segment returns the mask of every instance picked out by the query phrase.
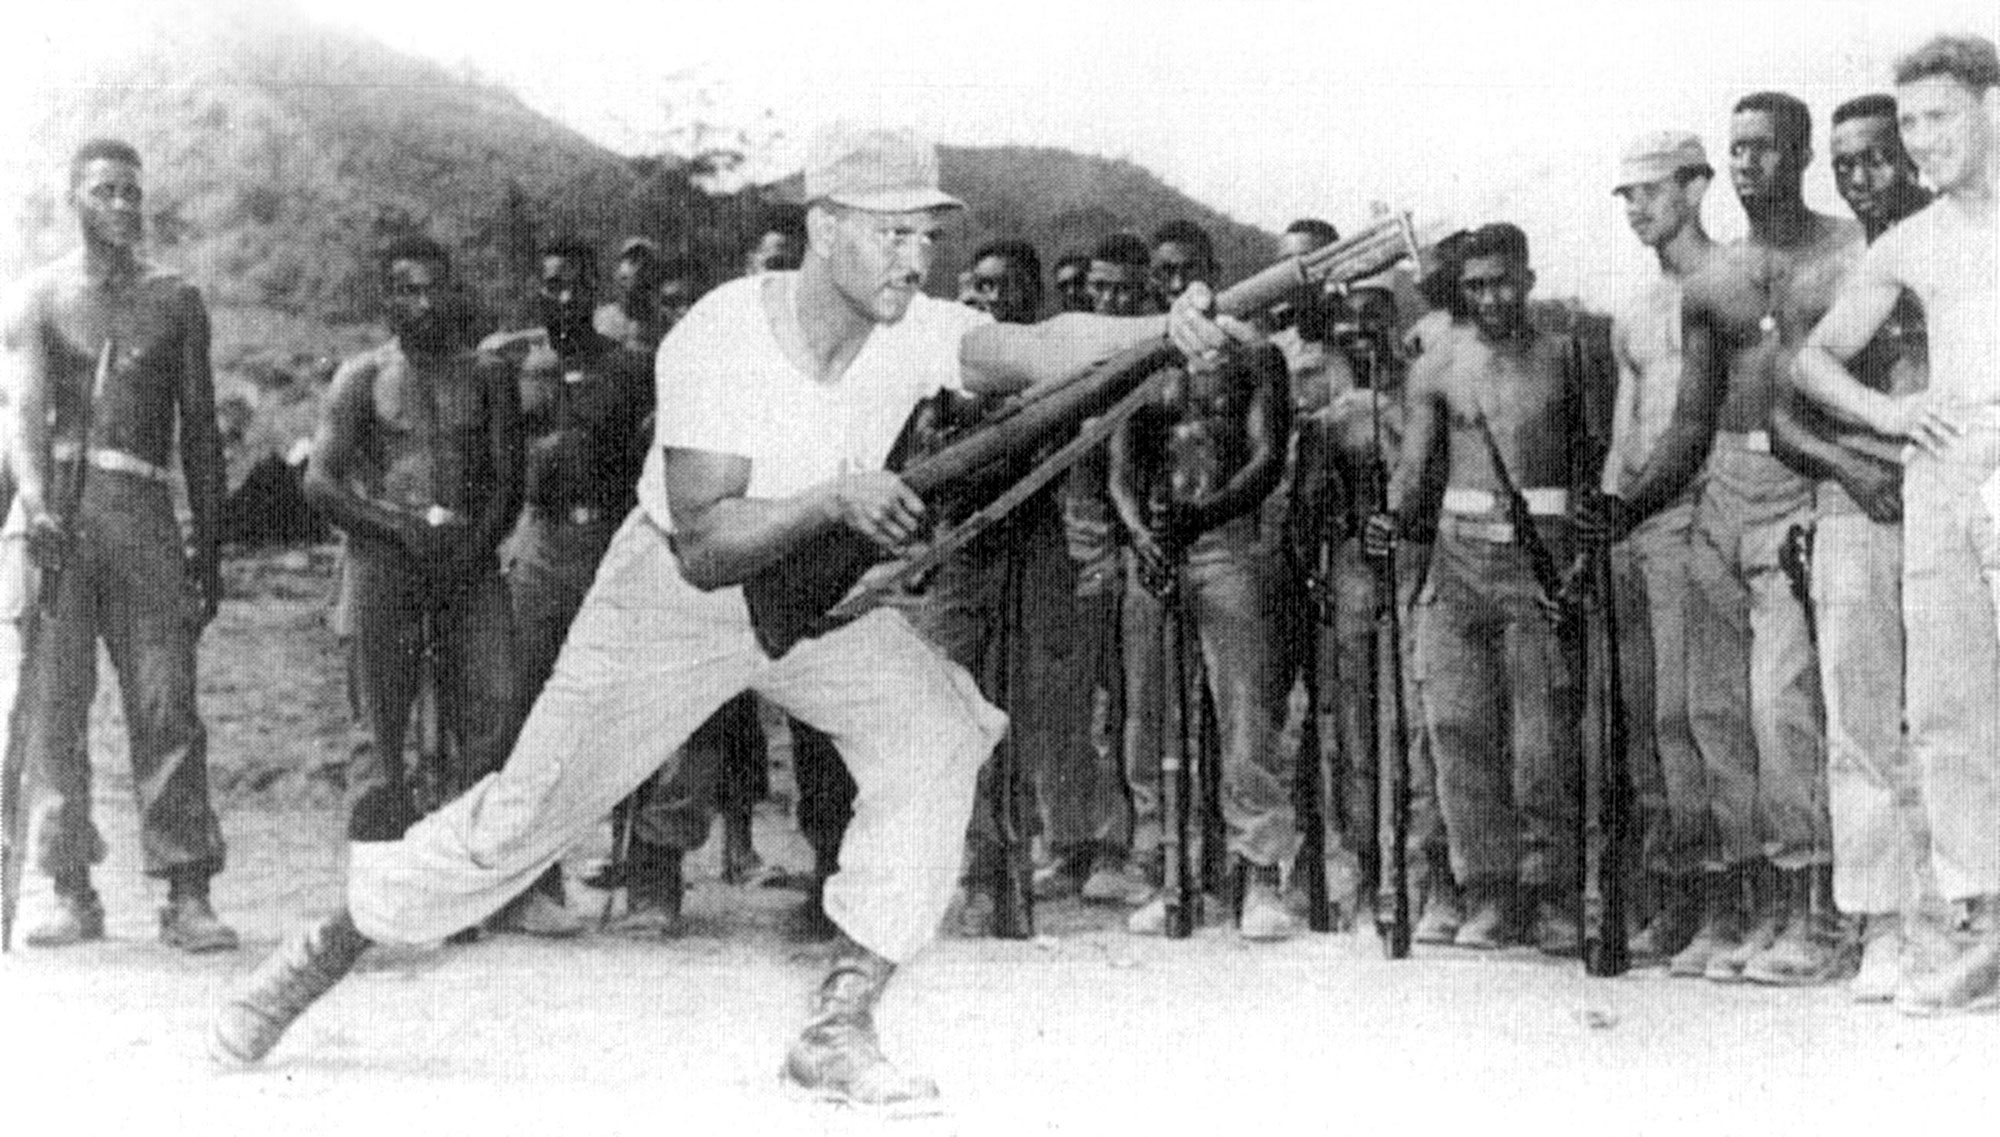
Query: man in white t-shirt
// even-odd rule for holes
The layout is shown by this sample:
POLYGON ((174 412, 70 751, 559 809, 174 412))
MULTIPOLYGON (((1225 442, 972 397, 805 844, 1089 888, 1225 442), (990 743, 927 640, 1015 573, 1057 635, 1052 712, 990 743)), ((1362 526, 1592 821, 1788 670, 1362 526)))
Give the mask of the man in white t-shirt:
POLYGON ((1938 197, 1871 243, 1798 356, 1796 382, 1804 395, 1837 417, 1906 443, 1903 479, 1903 617, 1905 625, 1905 727, 1931 829, 1931 867, 1943 897, 1965 906, 1968 933, 1939 967, 1905 975, 1895 1001, 1906 1013, 1925 1015, 1979 1009, 2000 1003, 2000 720, 1994 695, 2000 684, 2000 631, 1996 627, 2000 526, 1985 497, 2000 471, 2000 222, 1996 222, 1996 194, 2000 194, 2000 55, 1991 41, 1975 36, 1945 36, 1927 43, 1896 65, 1896 98, 1902 143, 1938 197), (1916 296, 1928 324, 1929 389, 1913 393, 1872 389, 1850 370, 1856 358, 1892 320, 1905 289, 1916 296))
MULTIPOLYGON (((925 503, 881 465, 915 402, 942 387, 998 393, 1061 377, 1166 330, 1166 320, 1065 315, 1038 325, 996 325, 983 313, 920 294, 941 224, 961 203, 938 190, 935 150, 904 131, 834 127, 814 138, 806 169, 808 252, 801 269, 742 279, 712 291, 672 331, 657 354, 657 433, 638 487, 639 504, 612 542, 555 667, 504 768, 394 841, 352 846, 347 908, 289 940, 222 1005, 211 1036, 218 1057, 245 1063, 263 1057, 306 1006, 335 984, 370 941, 429 942, 475 922, 518 892, 659 765, 725 700, 749 688, 832 736, 859 789, 824 907, 844 937, 784 1071, 800 1085, 852 1102, 889 1105, 935 1096, 936 1086, 887 1062, 876 1046, 871 1011, 892 971, 932 938, 952 892, 979 768, 1006 724, 965 673, 919 637, 901 613, 881 608, 772 658, 758 644, 740 584, 842 525, 893 551, 919 538, 925 503)), ((1203 353, 1245 328, 1211 322, 1191 303, 1174 316, 1175 340, 1203 353)))

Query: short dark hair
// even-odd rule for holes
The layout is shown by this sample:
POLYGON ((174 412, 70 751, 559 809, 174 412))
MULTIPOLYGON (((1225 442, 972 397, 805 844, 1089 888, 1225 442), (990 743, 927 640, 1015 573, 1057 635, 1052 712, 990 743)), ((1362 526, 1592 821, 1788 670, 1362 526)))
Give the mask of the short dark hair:
POLYGON ((1811 121, 1809 108, 1802 99, 1786 93, 1774 91, 1759 91, 1745 96, 1736 103, 1733 113, 1758 112, 1770 115, 1780 139, 1788 142, 1796 149, 1809 148, 1811 141, 1811 121))
POLYGON ((1946 35, 1934 37, 1897 61, 1894 70, 1894 83, 1904 85, 1933 76, 1949 76, 1980 95, 2000 84, 2000 56, 1991 40, 1972 34, 1946 35))
POLYGON ((597 276, 598 266, 597 252, 593 245, 573 236, 564 236, 549 241, 541 245, 537 254, 538 259, 559 258, 576 262, 593 278, 597 276))
POLYGON ((1434 265, 1419 281, 1419 293, 1431 308, 1444 310, 1456 317, 1464 315, 1463 300, 1458 287, 1464 261, 1464 250, 1471 233, 1461 228, 1441 238, 1433 245, 1434 265))
POLYGON ((128 164, 136 168, 142 168, 140 156, 132 145, 122 140, 108 137, 97 137, 84 142, 73 154, 69 167, 69 183, 73 188, 79 180, 85 167, 91 162, 97 160, 109 160, 128 164))
POLYGON ((393 265, 400 261, 412 261, 430 264, 439 268, 448 276, 451 268, 450 256, 444 247, 426 235, 420 234, 409 234, 394 239, 382 247, 378 254, 378 268, 385 280, 393 265))
POLYGON ((1296 219, 1286 226, 1284 233, 1308 235, 1325 246, 1335 243, 1339 240, 1339 233, 1333 224, 1323 219, 1311 217, 1296 219))
POLYGON ((1482 225, 1467 234, 1460 253, 1460 268, 1473 259, 1496 256, 1504 257, 1524 267, 1529 263, 1529 243, 1525 232, 1513 223, 1501 221, 1482 225))
POLYGON ((1832 115, 1832 125, 1838 126, 1847 121, 1860 118, 1888 118, 1893 124, 1898 118, 1898 106, 1893 96, 1881 93, 1869 93, 1850 99, 1837 106, 1832 115))
POLYGON ((1153 232, 1152 248, 1171 243, 1185 246, 1197 254, 1205 265, 1215 266, 1216 260, 1212 237, 1201 227, 1189 219, 1175 219, 1162 224, 1153 232))
POLYGON ((1030 277, 1039 282, 1042 272, 1039 254, 1031 242, 1016 238, 1002 238, 990 241, 979 247, 972 256, 970 263, 975 265, 980 261, 989 257, 999 257, 1019 267, 1030 277))
POLYGON ((1098 242, 1090 256, 1091 261, 1119 264, 1144 270, 1150 263, 1150 247, 1136 234, 1125 230, 1107 235, 1098 242))

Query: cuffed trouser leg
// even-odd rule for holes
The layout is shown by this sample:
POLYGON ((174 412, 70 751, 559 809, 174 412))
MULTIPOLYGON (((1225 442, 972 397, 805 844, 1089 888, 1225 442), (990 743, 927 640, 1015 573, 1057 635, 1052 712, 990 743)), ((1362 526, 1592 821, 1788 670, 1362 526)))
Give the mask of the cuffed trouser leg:
POLYGON ((1979 488, 2000 466, 2000 427, 1988 411, 1938 457, 1919 450, 1905 466, 1904 605, 1908 655, 1907 712, 1911 749, 1920 774, 1937 886, 1946 900, 1959 901, 2000 891, 2000 697, 2000 637, 1993 591, 1997 526, 1981 504, 1979 488))
POLYGON ((771 661, 757 647, 740 589, 699 592, 681 578, 663 533, 636 511, 620 532, 506 766, 393 841, 353 846, 348 896, 357 926, 373 940, 428 942, 478 921, 522 890, 681 744, 724 701, 748 687, 833 736, 859 787, 852 822, 826 893, 826 912, 857 942, 890 960, 905 960, 933 936, 952 892, 978 766, 1004 727, 1004 716, 981 699, 969 676, 939 655, 896 613, 879 610, 771 661))
POLYGON ((1828 512, 1823 506, 1815 533, 1813 575, 1828 741, 1828 792, 1832 826, 1835 902, 1851 913, 1902 912, 1915 899, 1913 853, 1908 806, 1916 800, 1913 771, 1903 737, 1904 664, 1901 592, 1903 539, 1900 525, 1879 525, 1858 511, 1828 512))

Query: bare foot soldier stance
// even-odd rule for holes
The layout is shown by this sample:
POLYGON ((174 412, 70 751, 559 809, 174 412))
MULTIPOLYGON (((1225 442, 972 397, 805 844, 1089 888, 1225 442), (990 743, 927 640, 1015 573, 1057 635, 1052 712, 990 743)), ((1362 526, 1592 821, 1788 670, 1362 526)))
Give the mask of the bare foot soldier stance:
POLYGON ((26 526, 30 555, 45 574, 59 573, 52 625, 25 666, 28 766, 37 789, 35 860, 54 882, 54 907, 25 937, 30 944, 53 946, 102 938, 105 917, 88 872, 105 850, 90 817, 90 768, 85 739, 101 636, 118 674, 139 798, 145 870, 169 881, 169 901, 159 921, 162 941, 189 951, 232 950, 238 941, 208 905, 208 881, 223 865, 224 847, 207 788, 206 736, 196 703, 195 640, 217 610, 221 590, 216 528, 223 472, 209 357, 209 323, 200 295, 187 282, 140 257, 143 222, 140 158, 123 142, 100 140, 82 146, 70 165, 71 202, 81 223, 84 248, 28 277, 5 334, 20 369, 18 494, 10 526, 26 526), (169 462, 177 436, 193 527, 186 544, 175 518, 169 462), (83 479, 78 516, 63 515, 78 480, 83 479))
MULTIPOLYGON (((1862 965, 1849 988, 1861 1001, 1887 1001, 1895 995, 1903 950, 1901 917, 1927 890, 1916 875, 1921 826, 1904 810, 1917 794, 1903 733, 1905 656, 1901 585, 1903 553, 1900 441, 1849 426, 1805 402, 1793 385, 1783 384, 1773 410, 1773 448, 1794 466, 1818 477, 1811 554, 1818 651, 1827 720, 1828 800, 1833 842, 1833 897, 1842 912, 1861 921, 1862 965)), ((1829 146, 1836 187, 1862 225, 1870 243, 1931 201, 1898 135, 1896 102, 1888 95, 1869 95, 1844 103, 1834 112, 1829 146)), ((1848 367, 1869 388, 1898 396, 1921 390, 1927 382, 1924 311, 1905 290, 1890 320, 1848 367)))
MULTIPOLYGON (((1158 402, 1136 413, 1110 437, 1110 495, 1133 549, 1123 611, 1127 693, 1126 765, 1134 806, 1134 856, 1146 862, 1159 854, 1163 826, 1175 823, 1162 810, 1157 684, 1172 681, 1162 660, 1161 622, 1169 617, 1159 591, 1176 572, 1185 603, 1191 605, 1221 737, 1222 805, 1230 852, 1248 871, 1239 928, 1246 940, 1281 940, 1297 931, 1281 894, 1282 871, 1298 850, 1299 836, 1290 792, 1291 770, 1278 745, 1286 689, 1280 661, 1269 550, 1259 535, 1259 509, 1283 473, 1291 420, 1286 366, 1277 347, 1230 349, 1214 362, 1199 360, 1168 375, 1158 402)), ((1216 265, 1205 233, 1183 223, 1162 228, 1153 251, 1153 278, 1162 300, 1172 300, 1194 282, 1212 280, 1216 265)), ((1167 928, 1169 897, 1162 891, 1133 912, 1127 926, 1136 933, 1159 934, 1167 928)))
POLYGON ((1620 524, 1649 517, 1678 497, 1699 470, 1704 470, 1691 535, 1690 690, 1695 738, 1705 765, 1714 845, 1706 852, 1705 917, 1693 941, 1670 963, 1671 972, 1725 982, 1823 970, 1836 964, 1829 932, 1831 843, 1818 672, 1805 606, 1782 569, 1780 556, 1790 529, 1811 522, 1812 481, 1771 454, 1771 417, 1777 382, 1809 326, 1825 308, 1861 237, 1859 225, 1810 211, 1800 193, 1810 156, 1810 112, 1793 96, 1763 91, 1738 101, 1731 123, 1730 173, 1752 231, 1684 280, 1683 378, 1673 418, 1640 473, 1628 482, 1620 524), (1751 740, 1741 736, 1739 709, 1747 692, 1751 740))
MULTIPOLYGON (((508 363, 517 379, 525 440, 524 507, 504 549, 505 579, 513 617, 515 655, 512 675, 518 720, 523 720, 553 669, 570 624, 581 605, 618 524, 629 511, 650 438, 652 403, 650 344, 643 352, 591 327, 597 284, 596 254, 590 247, 572 240, 543 248, 534 284, 542 327, 490 336, 480 347, 508 363)), ((562 935, 581 931, 581 924, 564 910, 560 873, 552 868, 534 892, 510 909, 507 926, 530 933, 562 935)), ((677 914, 680 888, 676 874, 670 903, 657 887, 641 900, 635 890, 633 907, 656 919, 668 903, 677 914)))
POLYGON ((1991 1007, 2000 999, 2000 739, 1994 692, 2000 681, 1992 576, 1996 560, 1995 472, 2000 463, 2000 229, 1996 221, 1996 192, 2000 192, 2000 57, 1986 38, 1941 36, 1897 63, 1896 76, 1901 139, 1939 198, 1875 240, 1799 356, 1798 384, 1811 398, 1844 420, 1911 445, 1903 472, 1903 610, 1907 634, 1907 736, 1920 776, 1931 837, 1931 868, 1942 896, 1966 907, 1966 928, 1936 969, 1904 976, 1895 997, 1898 1008, 1911 1014, 1939 1014, 1991 1007), (1922 304, 1928 326, 1929 388, 1917 394, 1878 390, 1851 369, 1882 331, 1892 328, 1906 289, 1922 304))
MULTIPOLYGON (((915 402, 942 386, 999 391, 1058 376, 1161 332, 1163 320, 1106 321, 1076 314, 1028 327, 990 324, 981 312, 919 294, 943 217, 961 205, 938 189, 935 150, 905 132, 836 127, 816 135, 807 162, 808 254, 800 269, 737 280, 710 293, 667 338, 657 361, 656 441, 639 484, 639 501, 612 543, 550 678, 504 768, 396 839, 353 843, 347 908, 289 940, 222 1005, 211 1036, 218 1056, 245 1062, 263 1057, 306 1006, 337 982, 371 941, 428 942, 479 920, 529 884, 728 698, 749 687, 833 736, 860 789, 835 876, 825 884, 826 912, 845 934, 784 1069, 791 1081, 857 1102, 888 1104, 936 1095, 934 1084, 885 1060, 875 1043, 872 1010, 895 969, 933 938, 952 891, 979 768, 1005 725, 965 672, 921 640, 901 614, 880 608, 772 658, 760 646, 739 584, 820 535, 843 525, 889 548, 907 547, 923 527, 923 501, 880 465, 915 402)), ((1191 311, 1175 329, 1189 343, 1225 334, 1191 311)))
POLYGON ((1418 647, 1424 658, 1424 712, 1429 720, 1454 871, 1465 890, 1465 917, 1454 943, 1487 949, 1519 941, 1525 931, 1544 952, 1575 953, 1580 935, 1575 890, 1580 688, 1573 653, 1547 613, 1551 601, 1509 516, 1504 479, 1490 456, 1497 449, 1557 564, 1565 563, 1573 540, 1566 515, 1572 408, 1564 380, 1565 340, 1537 332, 1528 321, 1527 298, 1534 282, 1525 234, 1509 223, 1494 223, 1477 229, 1464 241, 1460 283, 1473 331, 1454 335, 1448 351, 1426 353, 1409 377, 1409 427, 1388 497, 1389 512, 1369 519, 1369 544, 1378 549, 1413 527, 1424 463, 1443 433, 1448 477, 1426 586, 1419 602, 1418 647))

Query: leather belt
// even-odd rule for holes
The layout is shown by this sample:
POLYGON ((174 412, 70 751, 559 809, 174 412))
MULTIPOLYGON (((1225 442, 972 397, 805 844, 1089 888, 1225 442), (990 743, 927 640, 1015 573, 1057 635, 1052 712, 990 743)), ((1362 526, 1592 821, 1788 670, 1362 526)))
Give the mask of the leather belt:
MULTIPOLYGON (((172 485, 173 475, 168 469, 126 452, 106 447, 91 447, 87 452, 88 462, 92 467, 100 470, 127 474, 168 485, 172 485)), ((61 461, 74 461, 82 449, 75 442, 55 442, 51 446, 51 458, 61 461)))
MULTIPOLYGON (((1502 512, 1502 503, 1499 495, 1487 490, 1468 487, 1448 487, 1443 497, 1442 508, 1446 513, 1474 517, 1491 516, 1502 512)), ((1522 493, 1532 515, 1553 517, 1566 515, 1569 507, 1569 492, 1563 487, 1526 488, 1522 493)))
POLYGON ((1716 445, 1746 452, 1768 454, 1772 452, 1771 434, 1766 430, 1754 430, 1746 432, 1718 431, 1716 435, 1716 445))

